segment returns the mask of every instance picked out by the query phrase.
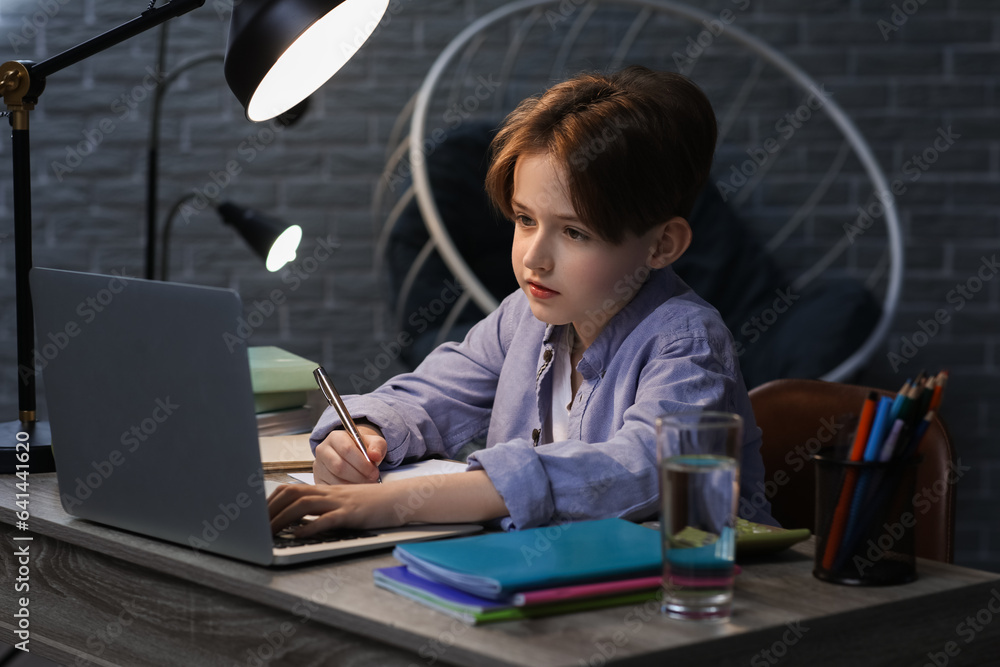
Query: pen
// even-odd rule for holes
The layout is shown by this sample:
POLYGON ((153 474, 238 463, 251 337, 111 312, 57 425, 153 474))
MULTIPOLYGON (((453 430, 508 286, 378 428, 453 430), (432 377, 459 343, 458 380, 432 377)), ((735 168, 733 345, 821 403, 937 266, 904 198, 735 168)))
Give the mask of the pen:
MULTIPOLYGON (((371 463, 362 439, 361 435, 340 396, 323 367, 319 366, 313 372, 316 381, 327 400, 337 413, 345 429, 354 441, 367 461, 371 463)), ((382 484, 381 475, 377 483, 382 484)))

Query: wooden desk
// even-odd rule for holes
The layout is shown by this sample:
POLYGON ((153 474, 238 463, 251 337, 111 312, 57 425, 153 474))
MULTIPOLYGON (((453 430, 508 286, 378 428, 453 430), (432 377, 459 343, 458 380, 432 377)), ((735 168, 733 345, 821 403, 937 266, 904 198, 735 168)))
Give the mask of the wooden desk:
POLYGON ((0 517, 4 534, 0 557, 5 574, 1 592, 0 641, 16 644, 16 598, 13 579, 18 566, 14 545, 29 544, 30 651, 70 664, 264 665, 427 665, 750 665, 799 664, 826 665, 925 665, 937 653, 938 665, 988 664, 1000 655, 1000 575, 926 561, 919 561, 917 583, 885 588, 853 588, 822 583, 811 576, 811 541, 766 561, 746 564, 737 582, 734 616, 729 624, 696 625, 662 618, 653 603, 472 628, 372 585, 371 569, 395 564, 388 552, 287 569, 256 567, 74 519, 60 509, 54 474, 30 477, 30 542, 13 542, 12 537, 26 535, 14 527, 14 477, 0 477, 0 517))

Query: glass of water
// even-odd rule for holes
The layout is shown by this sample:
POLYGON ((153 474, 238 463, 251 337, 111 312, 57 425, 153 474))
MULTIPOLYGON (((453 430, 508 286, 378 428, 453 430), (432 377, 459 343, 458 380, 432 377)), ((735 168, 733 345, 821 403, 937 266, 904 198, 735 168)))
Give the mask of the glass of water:
POLYGON ((663 554, 663 613, 674 619, 724 621, 730 619, 733 595, 740 452, 743 435, 743 419, 738 415, 725 412, 704 411, 661 416, 656 423, 661 505, 661 530, 663 554))

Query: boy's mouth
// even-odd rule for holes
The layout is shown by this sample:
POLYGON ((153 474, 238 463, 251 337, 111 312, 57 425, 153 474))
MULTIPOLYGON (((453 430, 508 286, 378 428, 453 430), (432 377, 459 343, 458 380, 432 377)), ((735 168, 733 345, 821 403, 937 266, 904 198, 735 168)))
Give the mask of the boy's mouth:
POLYGON ((560 293, 536 283, 528 281, 527 284, 530 292, 534 297, 542 299, 550 298, 559 295, 560 293))

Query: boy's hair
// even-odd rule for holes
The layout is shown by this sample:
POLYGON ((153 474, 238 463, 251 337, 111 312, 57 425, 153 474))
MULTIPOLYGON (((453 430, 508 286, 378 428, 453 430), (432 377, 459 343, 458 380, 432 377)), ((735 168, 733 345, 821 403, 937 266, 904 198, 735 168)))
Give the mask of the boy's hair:
POLYGON ((688 218, 696 197, 708 178, 717 136, 715 114, 705 94, 688 78, 672 72, 656 72, 640 66, 632 66, 611 75, 583 74, 554 86, 540 96, 526 99, 508 115, 491 146, 491 162, 486 181, 486 191, 505 217, 513 219, 512 205, 514 169, 519 156, 546 153, 565 164, 570 198, 580 220, 609 243, 620 244, 629 232, 637 236, 675 216, 688 218))

